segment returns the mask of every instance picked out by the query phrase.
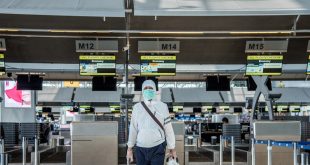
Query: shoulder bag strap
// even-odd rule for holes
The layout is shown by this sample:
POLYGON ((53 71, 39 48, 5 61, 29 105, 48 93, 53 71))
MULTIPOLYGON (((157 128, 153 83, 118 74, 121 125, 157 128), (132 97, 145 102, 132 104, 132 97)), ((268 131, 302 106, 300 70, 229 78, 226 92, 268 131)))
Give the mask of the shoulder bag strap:
POLYGON ((144 108, 152 118, 164 132, 165 134, 165 130, 164 127, 160 122, 151 111, 147 106, 145 103, 146 102, 141 102, 141 103, 144 108))

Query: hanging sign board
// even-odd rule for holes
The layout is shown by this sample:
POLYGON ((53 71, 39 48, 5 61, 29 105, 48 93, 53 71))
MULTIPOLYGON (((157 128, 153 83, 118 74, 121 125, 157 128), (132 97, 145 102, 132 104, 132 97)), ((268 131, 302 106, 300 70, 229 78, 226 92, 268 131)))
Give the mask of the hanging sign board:
POLYGON ((310 41, 309 39, 307 50, 307 52, 310 52, 310 41))
POLYGON ((76 40, 76 52, 101 52, 114 53, 118 53, 118 41, 116 40, 76 40))
POLYGON ((6 51, 6 46, 5 39, 1 38, 0 39, 0 51, 6 51))
POLYGON ((286 40, 283 40, 279 41, 247 41, 246 44, 245 52, 248 53, 274 53, 287 52, 288 45, 288 41, 286 40))
POLYGON ((138 41, 138 53, 179 53, 180 51, 180 42, 178 41, 138 41))

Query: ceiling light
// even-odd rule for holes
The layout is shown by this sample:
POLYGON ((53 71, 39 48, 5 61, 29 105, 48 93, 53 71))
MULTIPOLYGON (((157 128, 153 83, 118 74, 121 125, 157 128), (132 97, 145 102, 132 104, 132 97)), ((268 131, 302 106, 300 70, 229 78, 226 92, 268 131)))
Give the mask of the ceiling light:
POLYGON ((268 35, 273 34, 273 35, 278 34, 291 34, 294 32, 292 31, 242 31, 238 32, 231 32, 228 34, 235 35, 241 35, 239 34, 243 35, 247 35, 247 34, 251 35, 256 34, 260 35, 264 34, 268 35))
POLYGON ((9 28, 11 29, 0 29, 0 31, 5 32, 16 32, 21 30, 17 29, 13 29, 9 28))
POLYGON ((110 33, 105 31, 92 30, 48 30, 48 32, 57 33, 110 33))
POLYGON ((161 31, 163 32, 157 31, 148 31, 144 32, 140 32, 140 34, 204 34, 204 32, 200 32, 188 31, 161 31))

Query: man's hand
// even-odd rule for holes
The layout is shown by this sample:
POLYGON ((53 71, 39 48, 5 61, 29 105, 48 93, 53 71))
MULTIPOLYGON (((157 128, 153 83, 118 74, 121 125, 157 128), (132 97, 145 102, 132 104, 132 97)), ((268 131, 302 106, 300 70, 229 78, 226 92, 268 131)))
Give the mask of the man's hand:
POLYGON ((127 161, 129 161, 131 164, 133 161, 133 153, 132 148, 128 148, 127 151, 127 157, 126 155, 127 161))
POLYGON ((177 154, 175 149, 169 149, 169 157, 171 157, 175 159, 177 158, 177 154))

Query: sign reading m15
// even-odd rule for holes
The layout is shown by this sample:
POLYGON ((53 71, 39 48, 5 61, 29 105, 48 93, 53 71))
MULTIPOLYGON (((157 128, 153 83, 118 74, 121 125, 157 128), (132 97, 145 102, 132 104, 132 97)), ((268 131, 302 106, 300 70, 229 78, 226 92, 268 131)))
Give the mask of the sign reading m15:
POLYGON ((283 40, 279 41, 247 41, 246 44, 245 52, 248 53, 266 53, 271 52, 269 53, 275 52, 273 53, 287 52, 288 45, 288 41, 286 40, 283 40))
POLYGON ((180 51, 180 42, 178 41, 139 41, 138 44, 138 53, 179 53, 180 51))
POLYGON ((1 51, 5 51, 6 49, 5 39, 1 38, 0 39, 0 49, 1 51))
POLYGON ((76 52, 102 52, 113 53, 117 53, 118 51, 118 41, 116 40, 76 40, 76 52))

